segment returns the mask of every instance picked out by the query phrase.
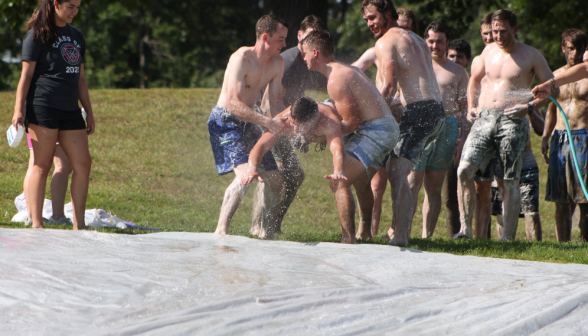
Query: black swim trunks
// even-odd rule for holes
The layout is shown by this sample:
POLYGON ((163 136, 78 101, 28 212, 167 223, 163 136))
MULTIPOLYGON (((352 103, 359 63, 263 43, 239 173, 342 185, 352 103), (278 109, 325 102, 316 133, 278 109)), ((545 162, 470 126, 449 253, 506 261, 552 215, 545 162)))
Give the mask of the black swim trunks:
POLYGON ((403 157, 411 161, 415 164, 419 161, 421 155, 425 147, 432 141, 439 136, 443 129, 445 117, 445 113, 442 103, 435 100, 428 100, 411 103, 407 105, 399 125, 400 137, 398 142, 391 154, 391 158, 398 157, 403 157))

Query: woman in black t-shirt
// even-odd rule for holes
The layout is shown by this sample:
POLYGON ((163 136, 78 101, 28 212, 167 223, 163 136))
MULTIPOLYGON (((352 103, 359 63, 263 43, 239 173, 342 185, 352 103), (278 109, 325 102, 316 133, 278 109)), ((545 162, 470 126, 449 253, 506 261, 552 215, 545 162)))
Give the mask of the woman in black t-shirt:
POLYGON ((24 38, 22 55, 23 59, 21 77, 17 89, 15 110, 12 122, 15 126, 24 125, 32 140, 34 159, 34 165, 29 182, 30 207, 34 228, 43 228, 42 211, 48 173, 51 168, 56 144, 58 140, 74 171, 71 184, 71 195, 74 211, 74 229, 85 229, 84 215, 86 203, 91 165, 91 159, 88 147, 88 136, 94 132, 95 127, 93 113, 84 72, 85 54, 85 43, 83 35, 75 28, 69 24, 78 12, 82 0, 41 0, 28 25, 29 31, 24 38), (84 122, 78 100, 86 111, 87 116, 84 122))

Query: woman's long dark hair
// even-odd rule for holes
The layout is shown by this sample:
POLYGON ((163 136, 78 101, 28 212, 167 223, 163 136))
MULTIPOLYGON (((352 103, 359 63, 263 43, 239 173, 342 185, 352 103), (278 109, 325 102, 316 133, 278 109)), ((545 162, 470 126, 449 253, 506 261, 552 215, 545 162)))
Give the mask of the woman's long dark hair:
MULTIPOLYGON (((52 44, 56 42, 57 38, 57 33, 55 19, 55 11, 54 0, 40 0, 37 7, 28 23, 27 30, 34 29, 33 42, 40 38, 43 43, 48 44, 52 44)), ((57 0, 58 3, 69 2, 68 0, 57 0)))

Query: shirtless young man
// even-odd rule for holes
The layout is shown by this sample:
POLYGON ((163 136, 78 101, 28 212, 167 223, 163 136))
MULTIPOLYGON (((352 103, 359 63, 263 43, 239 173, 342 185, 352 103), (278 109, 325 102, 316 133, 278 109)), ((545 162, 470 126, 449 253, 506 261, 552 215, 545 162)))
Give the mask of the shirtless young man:
MULTIPOLYGON (((570 209, 570 203, 578 204, 580 209, 580 228, 582 240, 586 241, 588 237, 588 202, 582 191, 570 151, 571 149, 563 120, 554 103, 550 103, 546 117, 546 123, 543 135, 541 150, 544 158, 549 165, 545 200, 555 202, 556 210, 556 237, 559 242, 566 242, 571 240, 572 215, 570 209), (550 151, 549 149, 549 140, 553 132, 550 151)), ((560 93, 557 101, 565 111, 573 137, 576 153, 580 163, 584 181, 588 181, 586 170, 588 162, 588 148, 585 144, 588 140, 588 77, 560 87, 560 93)), ((581 31, 577 29, 568 29, 562 33, 562 48, 567 64, 554 72, 556 76, 573 66, 582 63, 583 52, 588 44, 588 37, 581 31)))
POLYGON ((242 180, 241 185, 247 185, 256 180, 263 183, 265 181, 259 176, 258 169, 263 157, 277 142, 282 136, 292 140, 302 140, 306 143, 317 142, 326 142, 333 156, 333 173, 324 177, 331 181, 348 179, 344 176, 344 161, 345 157, 341 126, 341 118, 332 105, 328 103, 322 103, 318 104, 310 98, 303 97, 298 99, 289 107, 275 117, 287 119, 286 127, 277 133, 265 132, 251 151, 249 158, 249 166, 246 177, 242 180))
POLYGON ((324 74, 328 80, 327 90, 337 111, 341 117, 342 132, 345 136, 345 150, 347 154, 344 169, 347 180, 331 180, 330 184, 335 195, 343 232, 342 243, 354 243, 357 238, 372 239, 370 227, 372 215, 373 197, 369 182, 374 173, 385 164, 385 158, 392 151, 398 140, 398 126, 391 114, 388 106, 373 83, 358 69, 334 61, 334 45, 328 32, 311 32, 303 41, 302 55, 309 69, 324 74), (360 224, 355 237, 355 202, 351 190, 351 184, 355 189, 360 209, 360 224))
POLYGON ((407 245, 409 232, 413 214, 412 194, 407 176, 418 161, 424 148, 441 133, 445 117, 441 96, 433 67, 429 48, 425 41, 412 32, 398 28, 397 20, 398 16, 391 0, 363 0, 362 5, 362 13, 368 25, 378 40, 375 47, 379 66, 378 75, 382 82, 380 92, 388 104, 392 106, 396 92, 400 90, 402 96, 407 105, 400 124, 400 139, 387 164, 387 169, 392 191, 393 211, 393 221, 388 233, 391 244, 407 245))
POLYGON ((423 184, 425 188, 425 198, 422 209, 423 215, 423 221, 422 238, 431 238, 434 232, 441 208, 441 191, 445 176, 452 162, 458 162, 461 154, 461 150, 466 139, 470 126, 466 119, 467 105, 467 86, 469 77, 466 70, 461 66, 450 60, 446 56, 450 38, 449 27, 442 22, 438 21, 430 23, 425 30, 424 37, 430 49, 433 67, 442 98, 443 107, 446 116, 443 129, 440 135, 431 142, 424 150, 419 160, 408 177, 413 199, 413 211, 417 210, 418 194, 423 184), (462 132, 460 145, 455 148, 460 128, 462 132), (458 127, 458 120, 462 123, 458 127))
MULTIPOLYGON (((234 171, 236 176, 225 192, 218 223, 215 233, 222 235, 227 234, 230 222, 248 188, 239 185, 247 170, 249 153, 262 134, 258 124, 277 134, 285 125, 285 120, 265 117, 252 109, 260 90, 267 85, 268 89, 270 111, 280 111, 284 109, 281 96, 281 83, 284 66, 283 59, 278 55, 285 44, 287 29, 284 23, 274 15, 265 15, 256 23, 256 44, 252 47, 242 47, 231 56, 224 77, 223 85, 217 106, 213 108, 208 122, 209 134, 218 174, 223 175, 234 171)), ((283 181, 271 154, 266 154, 262 161, 262 176, 271 189, 265 193, 266 211, 263 217, 263 224, 257 233, 262 238, 271 235, 275 204, 280 200, 279 194, 283 181)))
MULTIPOLYGON (((374 205, 372 213, 371 231, 373 236, 377 235, 382 211, 382 203, 388 180, 386 168, 382 166, 373 177, 371 181, 371 186, 374 197, 374 205)), ((416 34, 418 28, 416 16, 412 10, 405 8, 399 8, 397 11, 399 18, 398 23, 401 28, 412 31, 416 34)), ((351 64, 364 72, 373 65, 377 70, 378 66, 374 46, 365 52, 357 61, 351 64)), ((397 105, 391 107, 394 115, 402 116, 403 110, 399 100, 397 105)), ((378 89, 382 87, 380 79, 377 72, 375 84, 378 89)), ((397 92, 397 98, 401 97, 397 92)))
POLYGON ((473 175, 479 168, 483 169, 498 150, 498 161, 503 179, 498 180, 499 187, 504 191, 503 213, 504 227, 500 240, 513 239, 516 232, 520 204, 519 183, 525 149, 528 141, 529 125, 527 114, 547 103, 547 101, 536 99, 530 102, 531 96, 526 93, 536 75, 542 82, 553 76, 543 56, 535 49, 516 41, 515 36, 518 30, 516 16, 509 10, 498 10, 492 16, 492 32, 495 43, 486 47, 472 71, 472 76, 468 85, 468 113, 470 118, 476 118, 464 147, 458 172, 460 184, 459 197, 462 224, 459 236, 472 237, 471 223, 474 209, 474 188, 473 175), (486 76, 487 85, 479 96, 481 81, 486 76), (481 113, 476 110, 477 102, 481 108, 481 113))
MULTIPOLYGON (((491 220, 492 200, 492 183, 494 179, 493 168, 496 159, 492 158, 485 170, 478 170, 474 176, 475 190, 475 197, 474 216, 476 224, 476 237, 485 237, 490 238, 491 234, 489 229, 491 220)), ((480 23, 480 33, 485 47, 495 42, 492 35, 492 17, 493 13, 489 13, 483 17, 480 23)), ((480 54, 472 60, 472 72, 480 60, 480 54)), ((487 83, 485 76, 481 81, 481 90, 485 90, 487 83)), ((461 228, 461 221, 458 229, 457 234, 461 228)))
MULTIPOLYGON (((279 54, 284 61, 284 72, 282 80, 282 89, 283 95, 282 100, 285 106, 289 106, 297 99, 305 95, 305 91, 315 82, 320 83, 322 90, 326 91, 326 78, 320 73, 309 71, 301 55, 301 40, 314 30, 326 30, 327 26, 321 19, 313 15, 309 15, 301 22, 298 34, 299 44, 279 54)), ((279 208, 275 220, 275 232, 281 232, 281 223, 304 180, 304 172, 289 140, 283 136, 272 149, 272 153, 284 181, 283 187, 282 198, 278 204, 279 208)), ((256 234, 259 230, 265 211, 266 202, 264 202, 265 183, 261 183, 255 188, 251 233, 256 234)), ((268 103, 270 97, 266 94, 262 94, 262 99, 258 107, 267 117, 274 117, 270 113, 268 103)), ((301 151, 308 150, 307 146, 303 149, 298 147, 301 151)), ((276 114, 281 111, 272 111, 276 114)))

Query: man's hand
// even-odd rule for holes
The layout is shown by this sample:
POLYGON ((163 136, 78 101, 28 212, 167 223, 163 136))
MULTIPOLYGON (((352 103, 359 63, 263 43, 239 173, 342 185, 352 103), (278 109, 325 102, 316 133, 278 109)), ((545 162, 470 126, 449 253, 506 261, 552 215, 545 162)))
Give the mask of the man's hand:
POLYGON ((528 114, 528 111, 527 104, 519 104, 512 107, 504 110, 504 115, 511 118, 515 118, 519 119, 522 118, 528 114))
POLYGON ((473 124, 477 118, 477 112, 476 108, 473 108, 469 110, 466 116, 466 118, 469 122, 473 124))
POLYGON ((550 94, 552 87, 552 85, 550 81, 548 81, 544 83, 536 86, 532 89, 532 93, 535 98, 543 100, 543 99, 547 99, 549 94, 550 94))
POLYGON ((343 175, 343 173, 334 172, 333 174, 325 176, 326 179, 331 180, 345 180, 346 182, 347 178, 343 175))
POLYGON ((257 180, 261 183, 264 183, 263 179, 259 175, 256 169, 250 167, 245 176, 241 181, 240 185, 243 186, 247 185, 253 182, 253 180, 257 180))
POLYGON ((287 117, 284 117, 280 118, 276 118, 269 120, 269 121, 266 126, 270 132, 270 133, 275 134, 279 134, 286 126, 287 121, 287 117))
POLYGON ((549 151, 549 137, 543 137, 542 139, 541 148, 541 152, 544 160, 548 165, 549 163, 549 159, 548 155, 549 151))

